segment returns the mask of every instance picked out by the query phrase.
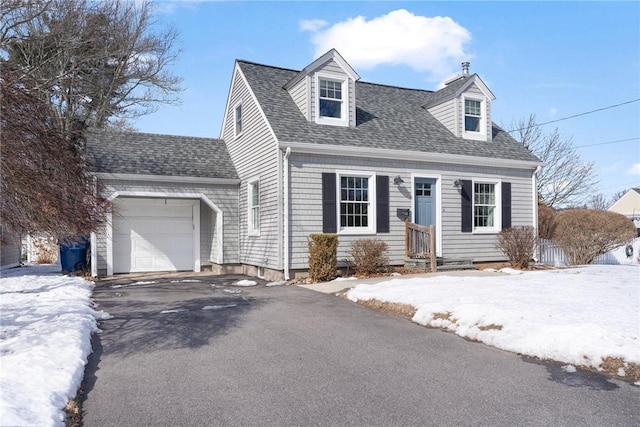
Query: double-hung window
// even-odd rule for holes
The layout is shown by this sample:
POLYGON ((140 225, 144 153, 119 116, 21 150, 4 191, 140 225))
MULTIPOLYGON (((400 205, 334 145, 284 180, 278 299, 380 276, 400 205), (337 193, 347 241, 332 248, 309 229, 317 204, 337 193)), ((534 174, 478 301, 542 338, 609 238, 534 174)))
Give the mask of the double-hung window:
POLYGON ((349 89, 348 91, 349 82, 347 78, 342 76, 325 74, 317 74, 315 78, 315 119, 317 123, 340 126, 349 126, 349 89))
POLYGON ((249 182, 248 187, 248 231, 250 235, 259 235, 260 231, 260 184, 259 180, 254 180, 249 182))
POLYGON ((474 182, 473 187, 473 223, 474 231, 494 231, 499 230, 501 226, 500 217, 500 208, 499 204, 500 196, 500 184, 493 182, 474 182))
POLYGON ((334 81, 335 80, 319 79, 319 113, 320 117, 326 117, 342 119, 342 105, 343 101, 342 86, 342 82, 334 81))
POLYGON ((465 99, 465 132, 481 132, 482 109, 482 105, 481 101, 477 100, 469 99, 465 99))
POLYGON ((345 173, 338 176, 339 194, 339 230, 342 232, 348 232, 364 233, 375 232, 375 175, 365 175, 345 173))

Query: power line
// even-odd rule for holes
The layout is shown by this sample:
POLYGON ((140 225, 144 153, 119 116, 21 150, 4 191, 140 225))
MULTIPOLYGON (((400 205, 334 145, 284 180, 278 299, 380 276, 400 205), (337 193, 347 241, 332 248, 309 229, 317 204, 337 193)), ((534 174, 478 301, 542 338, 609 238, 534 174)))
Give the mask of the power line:
POLYGON ((592 110, 585 112, 562 118, 542 123, 517 129, 509 130, 508 133, 509 133, 526 129, 530 127, 533 128, 543 126, 549 124, 574 118, 586 115, 605 110, 636 102, 640 101, 640 97, 632 100, 613 105, 608 106, 597 109, 592 110))
POLYGON ((617 143, 622 142, 626 142, 640 139, 640 137, 635 137, 633 138, 624 139, 618 140, 610 141, 598 143, 590 144, 575 146, 572 147, 574 148, 579 148, 595 146, 602 145, 617 143))

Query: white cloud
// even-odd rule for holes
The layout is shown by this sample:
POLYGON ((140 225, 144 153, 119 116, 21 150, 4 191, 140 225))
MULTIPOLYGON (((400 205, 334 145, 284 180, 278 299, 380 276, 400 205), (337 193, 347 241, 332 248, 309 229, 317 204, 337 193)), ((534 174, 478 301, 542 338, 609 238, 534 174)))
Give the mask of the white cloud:
POLYGON ((640 163, 636 163, 629 169, 628 173, 631 175, 640 175, 640 163))
POLYGON ((555 116, 557 113, 558 112, 557 108, 553 107, 551 108, 550 108, 549 112, 550 116, 555 116))
POLYGON ((450 75, 459 68, 461 61, 470 59, 470 55, 464 48, 471 40, 471 33, 466 29, 449 17, 428 17, 416 15, 404 9, 400 9, 367 21, 366 17, 360 16, 336 23, 323 30, 307 24, 307 28, 312 32, 311 41, 315 47, 316 58, 335 47, 349 64, 358 69, 372 69, 379 65, 406 65, 417 71, 430 73, 432 79, 441 79, 450 75))
POLYGON ((299 26, 301 31, 305 31, 316 32, 327 25, 329 24, 325 21, 320 19, 314 19, 310 20, 301 20, 299 26))

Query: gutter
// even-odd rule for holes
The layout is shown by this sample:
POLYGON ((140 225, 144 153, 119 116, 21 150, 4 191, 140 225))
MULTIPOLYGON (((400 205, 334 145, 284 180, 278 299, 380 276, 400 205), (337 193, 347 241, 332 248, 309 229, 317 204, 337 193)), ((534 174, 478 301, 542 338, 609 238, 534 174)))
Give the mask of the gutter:
POLYGON ((342 146, 327 144, 320 144, 293 142, 280 142, 282 148, 291 148, 300 153, 339 156, 348 156, 373 159, 398 160, 421 161, 440 163, 448 163, 481 166, 502 167, 520 169, 533 169, 544 164, 539 161, 533 161, 471 156, 465 155, 412 151, 403 151, 392 149, 370 148, 347 146, 342 146))

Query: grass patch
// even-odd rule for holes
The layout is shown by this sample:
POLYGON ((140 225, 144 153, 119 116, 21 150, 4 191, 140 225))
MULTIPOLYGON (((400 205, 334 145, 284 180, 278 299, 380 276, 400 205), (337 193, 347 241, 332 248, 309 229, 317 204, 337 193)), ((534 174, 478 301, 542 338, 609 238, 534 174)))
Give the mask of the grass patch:
MULTIPOLYGON (((633 383, 640 381, 640 364, 629 363, 620 358, 606 357, 598 370, 587 365, 577 365, 581 368, 589 370, 614 378, 628 382, 633 383), (624 370, 624 377, 619 374, 624 370)), ((417 311, 415 307, 407 304, 391 303, 382 302, 378 300, 373 299, 365 301, 358 300, 357 303, 380 312, 390 314, 411 320, 417 311)), ((459 320, 452 317, 452 313, 448 312, 439 312, 432 315, 433 320, 439 319, 448 321, 454 324, 459 320)), ((502 330, 502 325, 493 324, 478 326, 478 329, 482 331, 495 330, 502 330)), ((428 328, 433 328, 449 331, 452 329, 445 327, 438 327, 429 325, 428 328)), ((346 292, 336 295, 346 299, 346 292)), ((471 339, 471 341, 478 342, 479 340, 471 339)))
POLYGON ((373 299, 371 300, 358 300, 357 303, 364 306, 375 310, 380 312, 389 314, 411 320, 415 314, 417 310, 416 308, 412 306, 407 304, 391 303, 382 302, 378 300, 373 299))

